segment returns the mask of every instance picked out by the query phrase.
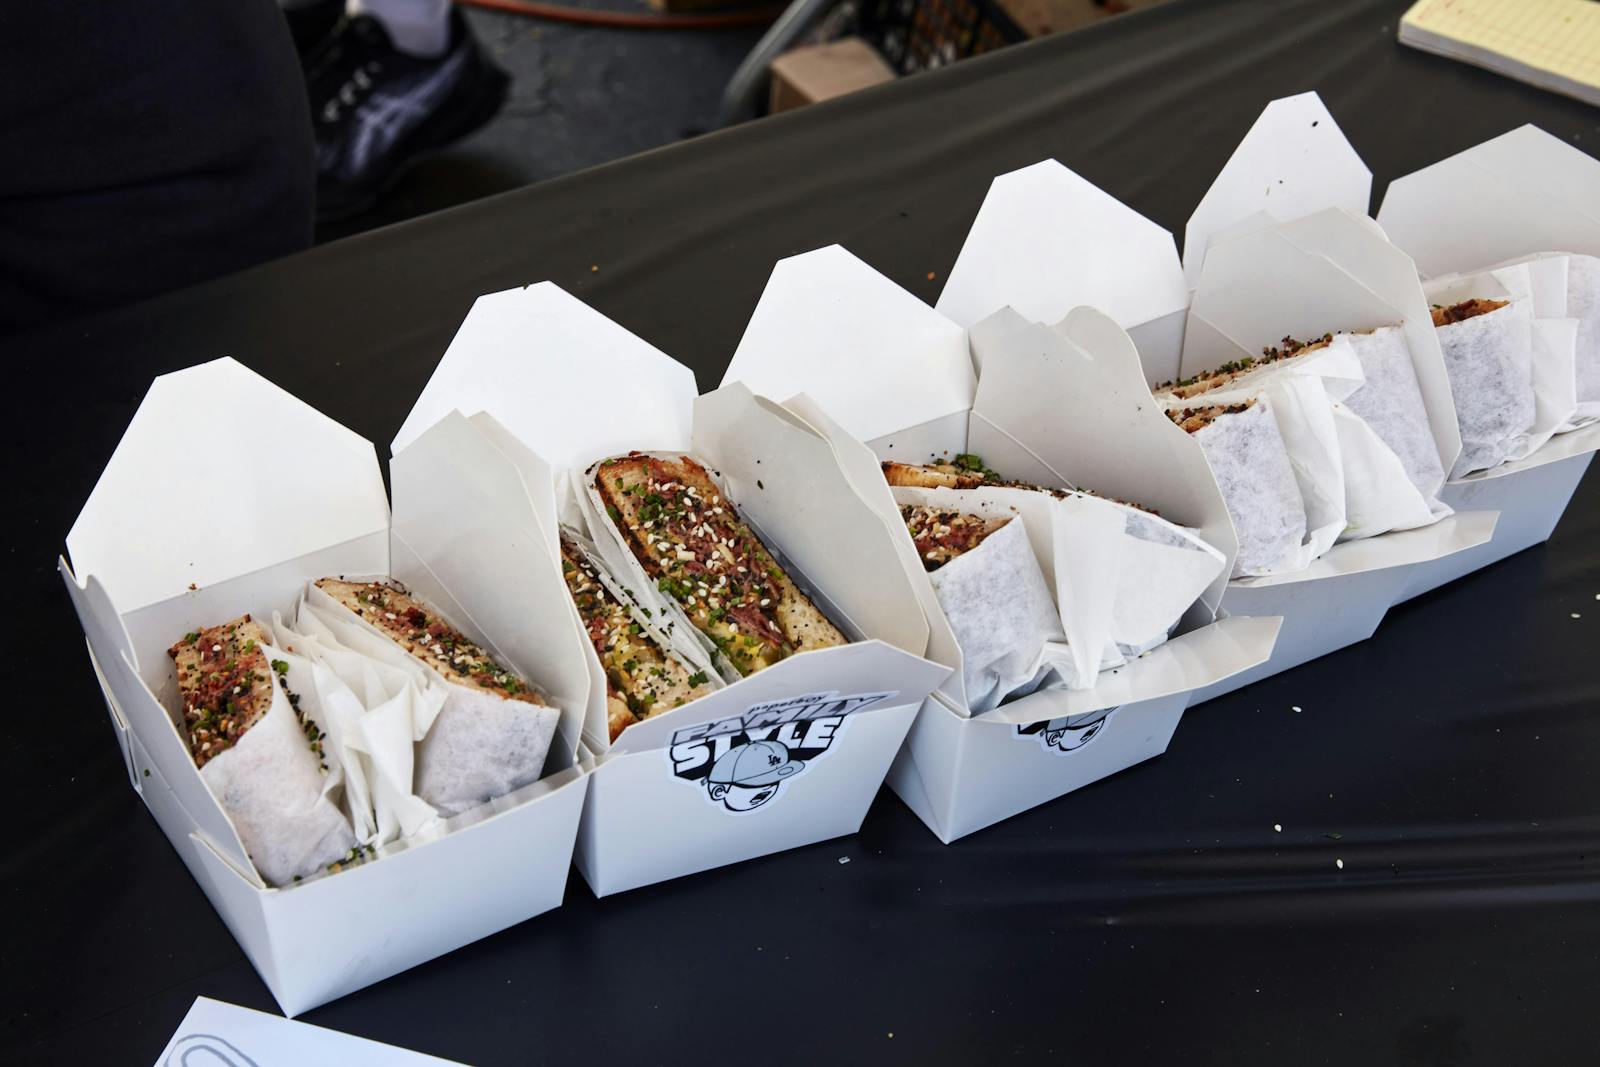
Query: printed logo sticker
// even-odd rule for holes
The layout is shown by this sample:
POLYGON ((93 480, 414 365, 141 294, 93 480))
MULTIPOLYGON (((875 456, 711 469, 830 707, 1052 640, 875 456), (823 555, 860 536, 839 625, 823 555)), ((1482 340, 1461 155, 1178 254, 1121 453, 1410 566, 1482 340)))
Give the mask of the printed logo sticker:
POLYGON ((1110 721, 1112 714, 1121 706, 1117 706, 1079 715, 1053 719, 1017 726, 1018 736, 1035 738, 1045 749, 1058 754, 1068 754, 1085 746, 1095 738, 1110 721))
POLYGON ((754 705, 738 716, 686 727, 674 733, 666 750, 674 776, 704 790, 707 801, 728 811, 741 814, 757 810, 779 796, 785 783, 832 750, 850 716, 897 696, 897 691, 840 696, 836 691, 806 695, 754 705))

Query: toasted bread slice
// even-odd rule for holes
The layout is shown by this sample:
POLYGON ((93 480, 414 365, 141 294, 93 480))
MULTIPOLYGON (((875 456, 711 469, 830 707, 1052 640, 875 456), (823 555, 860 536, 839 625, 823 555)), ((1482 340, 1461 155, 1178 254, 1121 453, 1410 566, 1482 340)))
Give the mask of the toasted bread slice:
POLYGON ((892 487, 964 490, 988 487, 1016 489, 1047 493, 1061 499, 1077 494, 1111 501, 1154 515, 1159 513, 1142 505, 1097 493, 1087 489, 1070 490, 1006 479, 984 465, 980 456, 961 453, 953 462, 918 465, 889 461, 882 462, 881 466, 886 482, 892 487))
POLYGON ((926 488, 972 489, 987 484, 999 484, 1001 480, 994 472, 984 469, 978 457, 963 455, 957 457, 957 462, 916 465, 885 460, 881 465, 886 480, 890 486, 926 488))
POLYGON ((1237 414, 1249 409, 1254 403, 1254 399, 1245 402, 1223 405, 1205 405, 1176 409, 1171 409, 1166 412, 1168 418, 1185 431, 1192 434, 1204 428, 1225 415, 1237 414))
POLYGON ((846 638, 787 576, 698 462, 689 458, 663 459, 635 452, 600 464, 595 484, 608 513, 649 576, 684 609, 693 625, 710 639, 742 675, 752 674, 797 652, 846 644, 846 638))
POLYGON ((451 682, 524 703, 544 704, 543 695, 526 681, 497 664, 480 646, 468 639, 396 581, 352 582, 338 578, 317 579, 316 586, 377 628, 397 644, 451 682))
POLYGON ((984 539, 1011 520, 1007 518, 986 519, 966 513, 924 505, 906 505, 901 507, 901 515, 908 528, 925 569, 931 572, 981 544, 984 539))
POLYGON ((597 569, 573 540, 561 537, 562 568, 567 585, 606 675, 609 732, 612 742, 629 725, 692 701, 711 691, 708 678, 701 672, 691 673, 683 663, 666 653, 601 582, 597 569))
POLYGON ((235 745, 270 708, 273 697, 272 671, 262 647, 268 642, 264 631, 247 614, 227 623, 190 633, 168 650, 176 665, 185 726, 197 769, 235 745))

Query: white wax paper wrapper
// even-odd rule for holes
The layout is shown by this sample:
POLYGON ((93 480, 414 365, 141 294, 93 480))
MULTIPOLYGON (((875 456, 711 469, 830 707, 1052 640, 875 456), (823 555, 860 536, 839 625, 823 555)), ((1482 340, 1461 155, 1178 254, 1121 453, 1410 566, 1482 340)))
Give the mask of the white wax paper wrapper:
MULTIPOLYGON (((1326 551, 1330 531, 1336 539, 1353 539, 1428 525, 1449 513, 1449 509, 1416 489, 1398 456, 1348 403, 1387 386, 1389 378, 1369 383, 1353 335, 1339 334, 1321 349, 1260 366, 1220 390, 1202 396, 1234 400, 1254 396, 1266 399, 1277 417, 1305 500, 1314 558, 1326 551), (1285 385, 1292 379, 1320 379, 1323 398, 1308 384, 1285 385), (1329 417, 1318 410, 1324 398, 1329 407, 1329 417), (1336 507, 1329 498, 1336 489, 1340 494, 1336 507)), ((1423 421, 1418 428, 1436 469, 1440 466, 1407 349, 1397 354, 1410 376, 1410 386, 1423 421)))
POLYGON ((1076 493, 1060 498, 1043 491, 992 485, 967 490, 895 486, 891 492, 898 505, 922 505, 964 512, 988 519, 1018 517, 1056 605, 1061 631, 1066 635, 1065 646, 1047 651, 1067 688, 1092 687, 1100 670, 1123 663, 1113 636, 1113 622, 1121 577, 1121 557, 1126 542, 1126 521, 1119 507, 1106 501, 1076 493))
POLYGON ((1600 377, 1600 261, 1590 256, 1546 252, 1512 261, 1476 275, 1450 276, 1429 284, 1467 288, 1488 281, 1499 291, 1531 296, 1534 335, 1532 369, 1536 406, 1535 424, 1524 453, 1533 451, 1552 435, 1576 429, 1600 418, 1600 396, 1583 397, 1591 377, 1600 377))
MULTIPOLYGON (((1517 311, 1508 316, 1496 312, 1479 318, 1494 320, 1478 329, 1513 334, 1508 355, 1525 371, 1527 386, 1531 390, 1532 414, 1527 424, 1506 448, 1501 460, 1520 459, 1532 453, 1556 433, 1570 429, 1584 421, 1577 416, 1577 331, 1580 324, 1567 316, 1569 256, 1533 258, 1481 272, 1439 277, 1425 283, 1425 291, 1431 303, 1447 306, 1469 298, 1509 300, 1517 311), (1526 326, 1507 321, 1526 316, 1526 326)), ((1458 338, 1473 335, 1456 329, 1477 319, 1440 328, 1441 345, 1448 329, 1458 338)), ((1447 368, 1454 379, 1447 352, 1447 368)))
POLYGON ((994 709, 1007 699, 1032 692, 1052 678, 1054 670, 1042 661, 1046 643, 1065 641, 1058 613, 1021 521, 1013 519, 988 536, 981 544, 927 575, 962 652, 964 684, 970 710, 975 714, 994 709))
POLYGON ((1306 550, 1307 517, 1303 499, 1278 422, 1268 405, 1259 402, 1242 412, 1220 416, 1191 435, 1203 450, 1220 489, 1240 545, 1231 577, 1272 574, 1301 569, 1312 561, 1306 550))
POLYGON ((1575 343, 1576 419, 1586 422, 1600 417, 1600 258, 1586 255, 1570 255, 1568 259, 1566 316, 1578 321, 1575 343))
MULTIPOLYGON (((1462 437, 1462 451, 1450 474, 1453 479, 1498 465, 1523 450, 1535 421, 1536 409, 1532 378, 1532 331, 1529 300, 1525 297, 1487 314, 1436 328, 1445 362, 1462 437)), ((1430 283, 1429 300, 1442 302, 1430 283)))
MULTIPOLYGON (((401 648, 381 632, 313 585, 308 591, 303 605, 334 631, 339 641, 387 663, 421 671, 427 682, 442 688, 445 697, 417 745, 413 792, 444 816, 452 816, 539 779, 560 715, 556 709, 508 699, 487 692, 455 684, 401 648), (358 639, 362 630, 377 641, 358 639)), ((420 722, 396 717, 405 737, 415 737, 420 722)), ((394 737, 382 739, 390 749, 399 739, 394 737)))
POLYGON ((368 778, 358 752, 349 745, 364 710, 355 694, 317 659, 313 640, 301 638, 283 624, 280 613, 274 611, 268 631, 272 638, 271 662, 284 664, 283 681, 299 701, 298 709, 319 728, 328 774, 325 780, 337 779, 344 791, 344 809, 360 842, 373 843, 376 827, 368 778))
POLYGON ((1386 326, 1374 330, 1340 335, 1353 350, 1362 368, 1365 384, 1343 398, 1344 406, 1367 423, 1401 463, 1406 475, 1431 511, 1442 517, 1450 510, 1436 500, 1446 476, 1430 426, 1415 368, 1402 327, 1386 326))
POLYGON ((1139 656, 1165 641, 1184 613, 1197 600, 1226 564, 1226 555, 1207 543, 1194 531, 1128 505, 1114 504, 1124 517, 1126 540, 1120 553, 1118 587, 1113 611, 1112 638, 1123 657, 1139 656))
POLYGON ((269 884, 279 887, 320 872, 329 864, 342 858, 357 844, 351 825, 327 791, 320 758, 310 749, 310 741, 282 689, 274 681, 272 702, 267 713, 231 748, 205 763, 199 773, 230 819, 259 874, 269 884))
MULTIPOLYGON (((421 675, 372 658, 340 643, 332 627, 322 621, 303 599, 296 617, 300 629, 292 628, 274 612, 272 630, 277 643, 316 662, 314 680, 325 708, 335 709, 330 734, 350 781, 349 809, 363 843, 375 846, 416 833, 438 818, 434 808, 413 793, 415 745, 442 706, 445 693, 433 686, 425 697, 414 680, 421 675)), ((355 640, 376 645, 383 638, 363 628, 349 625, 355 640)), ((336 625, 346 629, 346 619, 328 610, 336 625)))

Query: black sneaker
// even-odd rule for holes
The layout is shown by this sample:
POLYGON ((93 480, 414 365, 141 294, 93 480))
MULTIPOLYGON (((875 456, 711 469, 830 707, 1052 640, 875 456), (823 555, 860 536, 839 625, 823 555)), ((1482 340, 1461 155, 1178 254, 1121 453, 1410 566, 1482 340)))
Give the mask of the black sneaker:
POLYGON ((304 66, 331 35, 344 16, 346 0, 308 0, 308 2, 282 7, 283 13, 289 26, 296 50, 304 66))
POLYGON ((438 57, 420 58, 396 50, 379 20, 362 14, 344 21, 309 63, 307 78, 318 157, 317 221, 338 221, 368 210, 420 155, 459 140, 487 123, 504 103, 510 77, 486 58, 459 11, 451 10, 450 46, 438 57))

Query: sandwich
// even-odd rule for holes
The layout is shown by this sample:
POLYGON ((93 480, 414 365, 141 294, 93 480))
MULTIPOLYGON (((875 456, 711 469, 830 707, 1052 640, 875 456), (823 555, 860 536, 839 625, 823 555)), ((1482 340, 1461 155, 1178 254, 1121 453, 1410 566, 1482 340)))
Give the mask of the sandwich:
POLYGON ((795 584, 742 519, 703 466, 688 456, 663 457, 634 452, 599 463, 595 480, 596 494, 625 544, 659 590, 678 605, 695 628, 745 677, 800 652, 846 644, 847 639, 795 584))
POLYGON ((528 680, 503 665, 431 607, 391 580, 359 581, 333 577, 316 580, 303 606, 344 645, 407 671, 416 682, 424 704, 437 712, 419 721, 412 792, 444 816, 453 816, 539 779, 560 714, 528 680))
POLYGON ((284 679, 289 665, 271 647, 265 630, 247 614, 227 623, 190 632, 167 651, 176 666, 183 732, 199 775, 229 819, 256 870, 269 885, 286 886, 362 854, 349 821, 336 803, 343 781, 337 755, 325 749, 325 737, 313 707, 302 708, 300 695, 290 692, 284 679))
POLYGON ((712 691, 707 672, 694 671, 662 647, 602 581, 598 567, 568 535, 561 536, 562 569, 569 590, 606 677, 609 739, 614 742, 626 727, 660 713, 681 706, 712 691))

